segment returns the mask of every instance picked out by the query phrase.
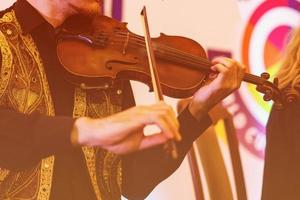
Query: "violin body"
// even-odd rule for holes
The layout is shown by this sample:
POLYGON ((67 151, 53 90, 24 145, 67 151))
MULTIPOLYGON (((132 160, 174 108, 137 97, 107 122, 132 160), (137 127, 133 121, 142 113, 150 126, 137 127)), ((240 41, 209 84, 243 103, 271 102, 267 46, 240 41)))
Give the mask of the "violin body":
MULTIPOLYGON (((93 21, 92 29, 84 33, 73 33, 68 30, 68 34, 63 34, 58 41, 57 48, 58 57, 64 68, 71 74, 68 79, 73 83, 77 85, 83 85, 88 88, 98 87, 103 88, 108 88, 114 84, 117 80, 134 80, 142 82, 148 85, 151 91, 152 89, 151 78, 146 50, 140 36, 128 31, 126 23, 121 23, 113 19, 103 16, 98 16, 93 21)), ((203 84, 208 74, 192 66, 196 63, 189 63, 187 60, 180 58, 171 52, 164 51, 164 48, 158 47, 166 47, 167 50, 172 49, 181 49, 175 52, 181 52, 198 57, 202 57, 206 58, 206 54, 203 48, 195 41, 183 37, 161 34, 160 37, 152 39, 162 90, 164 95, 176 98, 186 98, 192 96, 203 84)))
MULTIPOLYGON (((67 74, 66 78, 72 83, 84 89, 91 89, 95 88, 108 89, 118 82, 124 80, 134 80, 142 82, 148 85, 151 92, 154 86, 152 86, 145 41, 144 37, 138 35, 128 30, 127 23, 120 22, 105 16, 96 16, 88 27, 79 32, 69 28, 64 29, 60 35, 57 45, 57 54, 59 59, 67 74)), ((194 40, 179 36, 169 36, 161 33, 160 37, 151 39, 152 46, 156 61, 158 74, 163 94, 170 97, 179 98, 184 98, 191 97, 199 88, 203 86, 210 73, 216 73, 211 70, 212 63, 208 60, 205 52, 202 46, 194 40)), ((273 83, 268 80, 270 76, 268 73, 263 73, 259 76, 245 73, 243 80, 257 86, 257 91, 262 93, 265 101, 273 100, 277 108, 281 108, 286 104, 296 101, 298 97, 292 94, 283 93, 278 88, 278 80, 276 77, 273 83)))

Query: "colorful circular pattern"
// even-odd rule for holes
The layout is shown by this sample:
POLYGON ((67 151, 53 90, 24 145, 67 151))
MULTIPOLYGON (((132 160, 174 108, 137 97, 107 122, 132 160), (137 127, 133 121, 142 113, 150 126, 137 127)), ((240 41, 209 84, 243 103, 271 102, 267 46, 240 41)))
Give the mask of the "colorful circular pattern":
MULTIPOLYGON (((267 0, 262 3, 253 13, 250 17, 245 29, 242 42, 241 56, 242 62, 246 65, 248 72, 255 74, 259 74, 265 71, 271 74, 271 81, 281 65, 282 53, 284 50, 290 30, 297 26, 300 17, 299 13, 300 7, 300 2, 293 0, 267 0)), ((240 103, 244 113, 248 116, 248 121, 250 122, 245 129, 238 130, 238 134, 241 141, 247 149, 251 151, 255 155, 259 157, 264 157, 264 145, 256 145, 258 143, 249 142, 249 138, 247 134, 251 128, 255 127, 251 133, 251 137, 256 138, 264 138, 265 134, 265 126, 271 107, 271 103, 264 102, 261 94, 258 93, 253 85, 247 84, 248 85, 243 85, 239 93, 240 103)), ((260 140, 260 144, 264 144, 265 143, 260 140)))
POLYGON ((272 74, 279 70, 278 69, 281 63, 281 56, 283 55, 283 51, 286 43, 285 43, 287 36, 291 29, 291 27, 289 26, 280 26, 276 28, 270 33, 270 34, 267 39, 267 42, 265 43, 264 52, 264 57, 265 65, 268 71, 272 74))

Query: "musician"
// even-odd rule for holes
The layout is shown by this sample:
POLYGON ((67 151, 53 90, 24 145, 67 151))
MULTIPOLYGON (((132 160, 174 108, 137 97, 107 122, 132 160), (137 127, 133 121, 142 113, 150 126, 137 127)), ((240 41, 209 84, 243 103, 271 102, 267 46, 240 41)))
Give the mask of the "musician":
POLYGON ((123 81, 106 90, 97 89, 91 90, 85 90, 75 87, 64 79, 62 68, 56 53, 56 36, 66 19, 74 15, 91 18, 101 12, 101 0, 18 0, 14 5, 1 13, 0 26, 1 65, 0 94, 0 199, 89 199, 115 200, 120 198, 121 194, 131 199, 143 199, 151 192, 156 185, 177 169, 193 142, 211 123, 207 113, 214 105, 239 87, 244 73, 244 66, 228 58, 217 58, 214 62, 213 70, 220 72, 218 76, 209 84, 197 91, 190 103, 180 115, 176 118, 173 110, 166 103, 160 103, 148 106, 135 106, 132 91, 128 81, 123 81), (179 158, 175 160, 165 153, 162 145, 170 139, 177 141, 179 158), (155 124, 161 128, 161 133, 151 136, 143 136, 142 129, 149 124, 155 124))
MULTIPOLYGON (((262 197, 263 200, 299 199, 300 195, 300 158, 300 147, 299 143, 300 139, 300 102, 299 100, 288 105, 282 110, 277 110, 273 108, 270 114, 267 126, 267 144, 266 149, 264 173, 262 197)), ((293 36, 287 48, 286 55, 278 75, 280 89, 288 93, 299 96, 300 86, 300 61, 299 57, 300 53, 300 30, 299 28, 294 31, 293 36)))

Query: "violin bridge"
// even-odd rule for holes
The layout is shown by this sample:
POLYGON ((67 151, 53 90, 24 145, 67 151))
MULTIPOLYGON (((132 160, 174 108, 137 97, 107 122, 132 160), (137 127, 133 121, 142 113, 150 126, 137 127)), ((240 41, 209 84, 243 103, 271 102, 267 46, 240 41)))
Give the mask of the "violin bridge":
POLYGON ((126 54, 126 50, 129 42, 130 33, 128 31, 127 34, 124 44, 122 53, 125 55, 126 54))

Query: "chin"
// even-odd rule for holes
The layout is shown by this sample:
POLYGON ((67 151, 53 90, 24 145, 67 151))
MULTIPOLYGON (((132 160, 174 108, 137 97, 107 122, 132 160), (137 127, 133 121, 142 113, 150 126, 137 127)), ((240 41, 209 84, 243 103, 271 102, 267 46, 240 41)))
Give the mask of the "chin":
POLYGON ((74 11, 75 9, 77 14, 81 14, 87 16, 92 16, 90 17, 97 15, 102 14, 101 12, 102 10, 100 5, 99 2, 94 1, 93 3, 87 3, 83 6, 74 6, 73 5, 74 11))
POLYGON ((98 15, 101 14, 101 7, 98 2, 94 2, 96 3, 90 3, 92 4, 85 6, 87 7, 82 10, 82 14, 90 16, 98 15))

